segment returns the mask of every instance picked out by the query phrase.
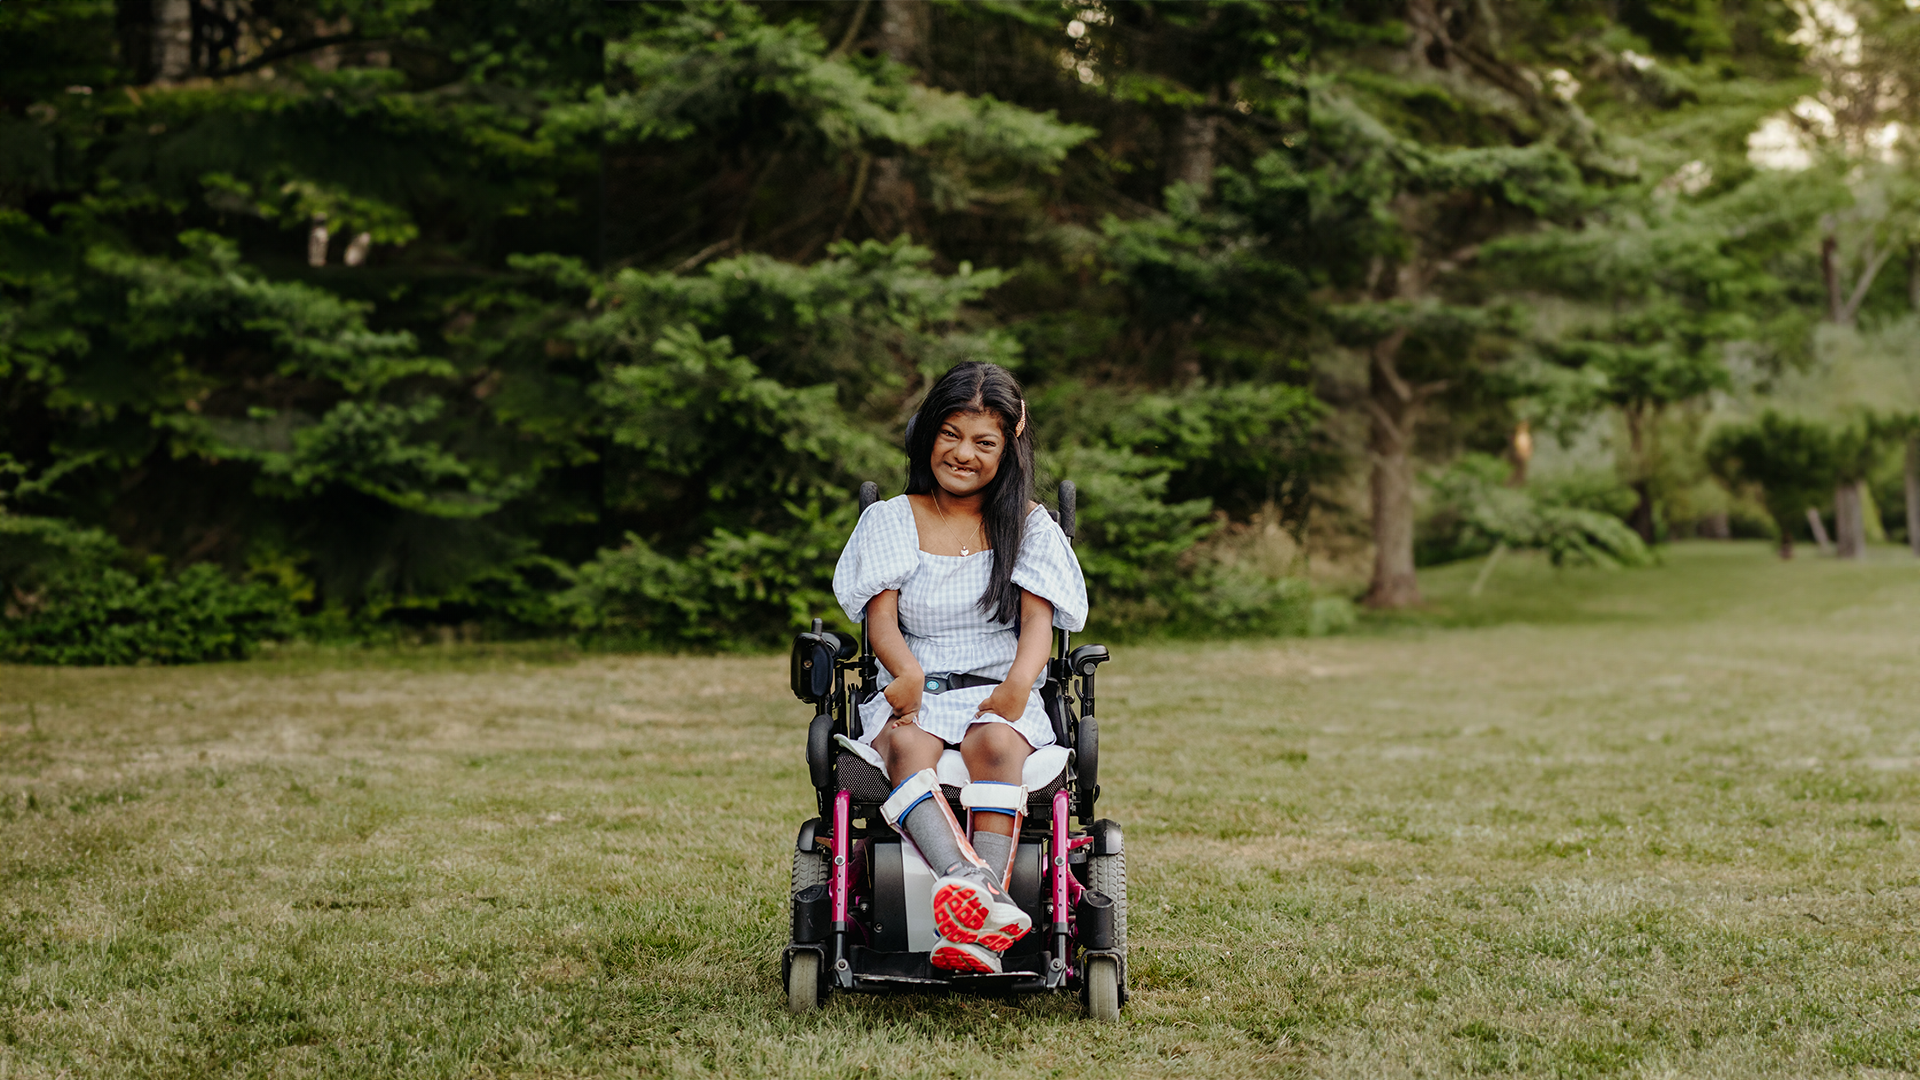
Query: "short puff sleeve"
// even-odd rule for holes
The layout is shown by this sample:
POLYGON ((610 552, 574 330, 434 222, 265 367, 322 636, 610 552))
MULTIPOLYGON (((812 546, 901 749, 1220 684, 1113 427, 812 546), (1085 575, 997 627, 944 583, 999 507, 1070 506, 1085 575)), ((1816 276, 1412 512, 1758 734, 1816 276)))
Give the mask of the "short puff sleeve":
POLYGON ((866 604, 880 592, 900 588, 918 567, 918 533, 905 495, 871 505, 862 516, 836 564, 833 583, 836 598, 849 618, 856 622, 864 621, 866 604))
POLYGON ((1084 629, 1089 608, 1084 575, 1067 539, 1059 526, 1043 508, 1036 508, 1029 516, 1013 574, 1014 584, 1049 601, 1054 609, 1054 626, 1074 632, 1084 629))

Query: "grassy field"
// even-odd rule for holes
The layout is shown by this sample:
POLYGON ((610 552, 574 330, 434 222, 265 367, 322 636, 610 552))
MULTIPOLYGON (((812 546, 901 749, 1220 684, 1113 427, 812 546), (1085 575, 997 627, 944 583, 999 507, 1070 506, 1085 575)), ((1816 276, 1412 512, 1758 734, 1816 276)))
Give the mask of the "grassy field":
POLYGON ((178 669, 0 671, 0 1076, 1433 1076, 1850 1076, 1920 1070, 1917 837, 1920 833, 1920 562, 1887 549, 1866 566, 1806 558, 1782 565, 1759 544, 1691 544, 1646 572, 1562 572, 1510 558, 1478 599, 1465 595, 1477 565, 1429 574, 1432 608, 1331 640, 1127 646, 1102 678, 1104 809, 1128 827, 1135 995, 1121 1026, 1084 1023, 1073 999, 837 998, 817 1017, 787 1016, 777 978, 792 830, 809 812, 801 749, 807 711, 786 696, 782 658, 615 658, 476 648, 373 653, 293 652, 249 664, 178 669))

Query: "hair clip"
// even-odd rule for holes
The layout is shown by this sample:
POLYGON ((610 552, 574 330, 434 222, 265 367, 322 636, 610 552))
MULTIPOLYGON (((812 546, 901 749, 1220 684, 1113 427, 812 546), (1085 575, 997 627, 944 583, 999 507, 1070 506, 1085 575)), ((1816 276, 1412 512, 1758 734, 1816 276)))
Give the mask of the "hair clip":
POLYGON ((1027 421, 1027 407, 1023 398, 1021 401, 1021 414, 1014 431, 1014 437, 1019 438, 1024 432, 1027 421))

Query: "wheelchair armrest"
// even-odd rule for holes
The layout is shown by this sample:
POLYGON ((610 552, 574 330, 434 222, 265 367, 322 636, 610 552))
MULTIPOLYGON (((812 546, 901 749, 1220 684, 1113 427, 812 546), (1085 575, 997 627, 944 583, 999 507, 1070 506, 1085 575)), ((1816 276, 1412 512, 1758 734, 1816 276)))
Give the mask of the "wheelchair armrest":
POLYGON ((823 629, 822 620, 814 618, 811 630, 795 635, 791 659, 791 689, 800 701, 817 705, 826 701, 834 691, 836 665, 850 661, 859 653, 858 641, 849 634, 823 629))
POLYGON ((823 794, 830 792, 834 786, 833 761, 835 748, 833 741, 834 718, 830 714, 822 713, 813 718, 809 728, 807 751, 810 778, 815 789, 823 794))
POLYGON ((825 634, 818 632, 796 634, 792 649, 790 664, 791 688, 796 698, 809 704, 818 705, 824 703, 833 694, 835 643, 829 642, 825 634))
POLYGON ((836 631, 825 631, 822 636, 828 642, 834 646, 834 658, 840 662, 850 661, 858 654, 859 648, 858 640, 851 635, 836 631))
POLYGON ((1089 644, 1076 647, 1068 655, 1066 659, 1068 670, 1075 675, 1086 676, 1093 675, 1097 666, 1110 660, 1111 656, 1106 646, 1099 644, 1089 644))

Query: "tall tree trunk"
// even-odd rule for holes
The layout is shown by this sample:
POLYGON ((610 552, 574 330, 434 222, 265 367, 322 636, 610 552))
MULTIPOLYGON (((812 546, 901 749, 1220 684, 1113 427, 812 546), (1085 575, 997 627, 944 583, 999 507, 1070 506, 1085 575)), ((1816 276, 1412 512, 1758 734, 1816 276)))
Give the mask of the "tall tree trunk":
POLYGON ((1920 312, 1920 244, 1915 244, 1908 248, 1908 277, 1907 282, 1910 307, 1914 312, 1920 312))
POLYGON ((916 67, 923 65, 930 10, 924 0, 881 0, 881 20, 878 33, 881 49, 894 61, 916 67))
POLYGON ((1408 41, 1411 58, 1416 62, 1423 61, 1435 69, 1449 69, 1453 44, 1445 15, 1433 0, 1409 0, 1406 6, 1405 19, 1410 32, 1408 41))
POLYGON ((1527 481, 1530 461, 1533 454, 1533 440, 1530 430, 1530 422, 1526 420, 1519 420, 1510 435, 1510 451, 1512 463, 1512 470, 1507 481, 1507 487, 1524 487, 1527 481))
POLYGON ((1828 320, 1837 324, 1842 321, 1842 311, 1844 304, 1839 277, 1837 238, 1830 234, 1822 238, 1820 260, 1820 267, 1828 301, 1828 320))
POLYGON ((1629 525, 1646 544, 1654 544, 1656 537, 1656 527, 1650 481, 1644 478, 1633 480, 1630 486, 1635 495, 1636 503, 1630 515, 1629 525))
POLYGON ((1909 545, 1916 556, 1920 556, 1920 434, 1909 435, 1906 444, 1905 467, 1905 506, 1909 545))
POLYGON ((152 64, 155 82, 164 84, 182 81, 191 74, 193 37, 191 0, 152 0, 153 21, 152 40, 152 64))
POLYGON ((1863 490, 1864 480, 1852 480, 1839 483, 1835 492, 1836 523, 1835 530, 1836 552, 1839 558, 1859 560, 1865 557, 1866 543, 1863 490))
POLYGON ((1805 512, 1809 528, 1817 547, 1822 554, 1832 554, 1834 547, 1827 533, 1819 509, 1812 507, 1807 507, 1805 512))
POLYGON ((1655 523, 1653 502, 1645 455, 1645 413, 1641 407, 1630 407, 1624 411, 1629 435, 1633 474, 1630 486, 1637 498, 1628 523, 1646 544, 1655 543, 1655 523))
MULTIPOLYGON (((889 239, 913 227, 917 208, 917 191, 905 171, 903 160, 894 156, 872 159, 866 187, 867 219, 875 234, 883 239, 889 239)), ((895 62, 919 68, 923 63, 930 8, 923 0, 882 0, 878 34, 881 50, 895 62)))
POLYGON ((1218 104, 1219 94, 1217 88, 1210 90, 1204 111, 1185 111, 1178 116, 1169 135, 1170 148, 1167 183, 1185 183, 1197 186, 1204 192, 1211 194, 1214 174, 1217 136, 1217 121, 1211 110, 1218 104))
POLYGON ((1371 417, 1369 447, 1371 460, 1372 531, 1376 551, 1373 578, 1365 603, 1376 608, 1402 608, 1422 602, 1413 558, 1414 525, 1412 443, 1420 402, 1397 371, 1397 355, 1407 335, 1403 328, 1374 346, 1370 371, 1367 405, 1371 417))

